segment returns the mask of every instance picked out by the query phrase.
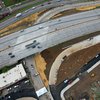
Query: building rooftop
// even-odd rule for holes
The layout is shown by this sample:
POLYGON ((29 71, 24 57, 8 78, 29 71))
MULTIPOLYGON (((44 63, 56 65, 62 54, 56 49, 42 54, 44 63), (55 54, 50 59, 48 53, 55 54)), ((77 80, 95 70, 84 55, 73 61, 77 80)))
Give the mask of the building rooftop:
POLYGON ((15 83, 16 82, 24 78, 25 76, 26 78, 26 73, 22 64, 18 64, 20 65, 15 65, 17 66, 11 69, 5 73, 0 74, 0 90, 7 86, 8 86, 15 83))

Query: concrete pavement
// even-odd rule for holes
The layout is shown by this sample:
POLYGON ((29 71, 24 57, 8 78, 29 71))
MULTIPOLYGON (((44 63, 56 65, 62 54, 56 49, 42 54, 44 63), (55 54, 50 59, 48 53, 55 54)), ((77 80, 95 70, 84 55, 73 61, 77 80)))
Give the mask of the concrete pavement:
MULTIPOLYGON (((75 1, 70 1, 72 2, 68 1, 60 1, 62 2, 54 1, 50 1, 50 3, 47 2, 42 4, 43 5, 40 5, 36 6, 36 8, 32 10, 31 8, 28 12, 22 12, 22 16, 21 16, 18 18, 13 17, 1 23, 0 24, 0 29, 2 29, 13 23, 14 23, 19 20, 21 20, 21 19, 26 17, 34 13, 42 11, 48 9, 55 7, 61 6, 61 4, 64 4, 75 3, 75 1)), ((16 9, 16 8, 15 7, 15 9, 16 9)))
POLYGON ((55 15, 66 10, 74 9, 74 8, 86 6, 95 6, 100 4, 100 1, 98 1, 92 2, 94 1, 90 2, 80 3, 74 4, 66 5, 52 9, 45 13, 41 16, 39 18, 36 22, 36 23, 40 23, 48 20, 55 15))
MULTIPOLYGON (((35 91, 37 91, 44 87, 44 85, 40 76, 38 72, 37 71, 37 70, 33 56, 32 56, 25 58, 26 65, 28 68, 30 72, 31 78, 33 82, 33 85, 35 89, 35 91)), ((53 99, 48 89, 48 92, 45 94, 39 97, 39 100, 53 100, 53 99)))
POLYGON ((19 60, 20 59, 24 58, 30 55, 34 54, 38 52, 40 52, 47 48, 51 47, 58 44, 72 39, 78 37, 88 34, 98 31, 100 31, 100 21, 99 17, 100 9, 96 9, 98 10, 94 10, 81 13, 68 16, 60 18, 60 22, 59 19, 58 19, 51 21, 46 22, 41 24, 36 25, 26 29, 22 32, 19 32, 21 31, 12 34, 8 36, 6 36, 2 38, 0 38, 0 67, 2 67, 6 65, 12 64, 19 60), (37 43, 40 43, 36 47, 32 49, 33 48, 27 49, 25 46, 33 42, 35 39, 37 43), (9 54, 11 51, 14 56, 15 54, 15 57, 11 58, 9 54), (39 46, 40 48, 37 47, 39 46), (67 31, 67 35, 66 33, 67 31))

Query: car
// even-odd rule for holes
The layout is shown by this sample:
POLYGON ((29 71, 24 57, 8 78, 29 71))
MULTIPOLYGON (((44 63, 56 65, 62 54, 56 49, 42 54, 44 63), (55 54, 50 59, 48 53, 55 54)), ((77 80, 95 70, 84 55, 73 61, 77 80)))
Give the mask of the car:
POLYGON ((96 55, 96 59, 98 56, 100 55, 96 55))
POLYGON ((30 9, 29 9, 24 12, 26 12, 30 11, 30 9))
POLYGON ((34 73, 34 76, 38 76, 39 74, 40 73, 36 73, 35 75, 34 73))
POLYGON ((27 80, 23 83, 28 83, 30 81, 28 80, 27 80))
POLYGON ((12 58, 13 58, 16 56, 14 55, 9 56, 12 58))
POLYGON ((11 98, 11 96, 8 96, 8 98, 11 98))
POLYGON ((36 46, 37 45, 33 45, 32 48, 35 48, 36 46))
POLYGON ((64 83, 67 83, 68 81, 69 80, 64 80, 64 83))
POLYGON ((30 65, 33 66, 33 64, 30 65))
POLYGON ((37 7, 33 7, 31 8, 32 10, 36 8, 37 7))
POLYGON ((42 3, 41 6, 44 6, 42 3))
POLYGON ((38 49, 39 47, 39 49, 43 47, 39 46, 37 46, 38 49))
POLYGON ((23 30, 20 30, 20 32, 24 32, 24 28, 23 30))
POLYGON ((17 88, 18 86, 19 85, 15 85, 14 88, 17 88))
POLYGON ((65 60, 66 56, 66 55, 62 58, 65 60))
POLYGON ((7 89, 8 91, 12 89, 13 88, 9 88, 7 89))
POLYGON ((12 55, 11 51, 8 55, 12 55))
POLYGON ((33 43, 36 43, 36 40, 34 40, 33 43))
POLYGON ((18 15, 17 13, 15 17, 17 18, 21 16, 22 14, 23 13, 18 13, 18 15))
POLYGON ((48 4, 51 4, 51 2, 48 2, 48 4))
POLYGON ((40 26, 39 25, 39 29, 42 29, 44 27, 40 26))

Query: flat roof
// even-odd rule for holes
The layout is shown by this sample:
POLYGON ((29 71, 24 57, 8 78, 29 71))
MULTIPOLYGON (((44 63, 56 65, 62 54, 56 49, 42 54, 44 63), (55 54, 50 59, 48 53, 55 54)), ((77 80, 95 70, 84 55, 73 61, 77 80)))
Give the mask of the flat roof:
POLYGON ((20 65, 15 65, 17 66, 11 69, 5 73, 0 74, 0 89, 2 89, 2 88, 10 85, 13 84, 18 81, 24 78, 25 76, 26 78, 26 73, 22 64, 18 64, 20 65))

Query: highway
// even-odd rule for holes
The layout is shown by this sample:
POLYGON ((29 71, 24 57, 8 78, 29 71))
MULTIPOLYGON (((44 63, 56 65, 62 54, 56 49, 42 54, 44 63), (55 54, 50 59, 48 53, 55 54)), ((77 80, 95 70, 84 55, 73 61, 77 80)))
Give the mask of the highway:
POLYGON ((50 21, 36 25, 26 29, 22 32, 17 32, 8 36, 6 36, 2 38, 0 38, 0 67, 2 67, 6 65, 12 64, 19 60, 28 56, 34 54, 38 52, 40 52, 47 48, 51 47, 58 44, 72 39, 78 37, 88 34, 98 31, 100 31, 100 19, 99 14, 100 16, 100 9, 96 9, 96 10, 89 11, 76 14, 64 17, 50 21), (33 42, 35 40, 38 45, 36 47, 27 49, 26 46, 27 45, 33 42), (11 53, 16 57, 11 58, 11 55, 8 54, 11 53))
POLYGON ((13 23, 26 17, 32 14, 45 10, 56 7, 61 6, 61 4, 66 4, 75 3, 75 1, 70 1, 72 2, 68 1, 63 1, 59 2, 55 1, 49 1, 50 3, 47 2, 42 4, 43 5, 39 5, 34 8, 36 9, 31 10, 33 9, 29 9, 29 11, 27 12, 22 12, 22 16, 18 17, 20 18, 15 18, 15 16, 1 23, 0 24, 0 29, 2 29, 13 23))
POLYGON ((36 23, 40 23, 48 20, 55 15, 59 13, 67 10, 74 9, 79 7, 90 6, 96 6, 100 4, 100 1, 96 1, 94 2, 90 2, 78 3, 67 5, 62 6, 60 7, 54 8, 45 13, 37 19, 36 23))

